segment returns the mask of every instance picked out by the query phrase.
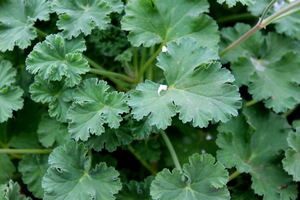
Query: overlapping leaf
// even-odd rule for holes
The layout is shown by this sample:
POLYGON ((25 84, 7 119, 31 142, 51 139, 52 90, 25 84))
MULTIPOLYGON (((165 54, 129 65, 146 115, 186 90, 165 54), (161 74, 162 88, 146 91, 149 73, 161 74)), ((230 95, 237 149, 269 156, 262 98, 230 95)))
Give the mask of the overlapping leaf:
POLYGON ((24 183, 27 184, 29 191, 31 191, 34 195, 34 196, 38 198, 42 198, 44 194, 44 191, 41 185, 42 179, 46 172, 49 166, 48 161, 48 155, 43 154, 39 155, 26 154, 23 158, 19 164, 18 170, 22 173, 22 178, 24 183))
POLYGON ((216 122, 220 121, 225 122, 233 115, 237 115, 237 109, 241 106, 239 94, 236 87, 229 84, 235 80, 228 70, 222 69, 220 63, 213 63, 214 60, 218 58, 217 52, 205 47, 199 47, 195 41, 191 39, 180 39, 177 43, 173 42, 168 45, 168 52, 159 54, 157 66, 161 68, 164 72, 168 86, 166 91, 158 92, 160 85, 151 81, 147 81, 138 85, 135 92, 131 94, 128 104, 133 108, 132 113, 135 119, 140 120, 147 115, 150 125, 154 125, 158 128, 166 129, 171 123, 171 118, 179 112, 179 117, 184 123, 192 122, 193 126, 206 127, 210 121, 216 122))
POLYGON ((203 46, 207 46, 215 49, 219 49, 217 45, 219 38, 218 28, 215 22, 209 17, 203 13, 208 12, 209 5, 206 0, 193 1, 187 0, 168 0, 160 1, 138 0, 130 0, 126 8, 126 14, 122 20, 122 29, 130 32, 128 38, 133 46, 140 46, 142 43, 146 48, 162 42, 166 43, 177 40, 184 37, 192 37, 203 46))
MULTIPOLYGON (((0 154, 0 169, 1 173, 0 174, 0 184, 4 184, 5 183, 10 179, 12 178, 14 173, 16 170, 15 166, 14 165, 11 161, 8 155, 6 154, 0 154)), ((2 128, 1 125, 0 128, 2 128)))
POLYGON ((16 181, 15 183, 11 180, 10 180, 7 185, 0 185, 0 196, 1 200, 31 200, 31 198, 26 196, 22 194, 20 194, 20 187, 18 183, 16 181))
POLYGON ((4 61, 0 61, 0 123, 1 123, 12 117, 12 112, 21 109, 23 106, 23 99, 21 98, 23 94, 23 90, 19 88, 21 87, 11 85, 16 82, 15 81, 16 71, 8 61, 2 60, 4 61))
POLYGON ((106 1, 102 0, 52 0, 51 5, 52 9, 59 15, 59 19, 57 25, 59 29, 64 30, 63 33, 69 40, 72 36, 77 37, 80 33, 84 33, 84 35, 90 34, 92 30, 96 27, 99 29, 105 29, 107 25, 110 21, 109 15, 113 10, 119 12, 121 4, 119 0, 114 0, 108 4, 106 1))
POLYGON ((129 109, 125 102, 127 100, 127 96, 123 93, 113 92, 106 92, 110 88, 105 81, 100 81, 96 78, 91 78, 85 80, 75 91, 73 95, 75 100, 75 102, 68 112, 68 117, 71 121, 69 124, 69 132, 71 133, 71 137, 75 138, 77 140, 81 139, 81 140, 85 141, 89 138, 90 134, 100 135, 105 132, 104 124, 108 124, 109 128, 118 128, 123 118, 119 114, 126 113, 130 110, 129 109))
POLYGON ((122 186, 118 177, 119 173, 112 167, 107 167, 105 163, 99 163, 95 168, 91 170, 91 158, 86 156, 88 149, 85 148, 83 144, 78 144, 74 142, 69 142, 64 146, 58 147, 50 154, 49 161, 50 167, 43 179, 42 184, 45 191, 44 200, 53 199, 63 199, 67 200, 82 199, 102 199, 111 200, 115 199, 114 194, 118 193, 122 186))
POLYGON ((291 132, 287 140, 290 148, 285 152, 285 157, 282 162, 283 162, 283 166, 286 171, 291 175, 293 176, 294 181, 300 181, 300 127, 299 129, 298 127, 296 132, 291 132))
POLYGON ((56 117, 56 119, 62 122, 66 122, 66 117, 68 108, 71 106, 72 96, 73 89, 66 86, 65 83, 57 81, 49 82, 45 80, 43 80, 40 76, 36 76, 35 78, 35 82, 30 86, 30 89, 31 97, 34 101, 44 103, 49 103, 49 115, 52 117, 56 117))
POLYGON ((201 199, 212 200, 230 199, 228 190, 224 187, 228 180, 228 173, 225 169, 223 165, 219 163, 215 163, 215 158, 208 154, 203 155, 195 154, 189 158, 189 164, 183 164, 183 174, 178 169, 174 169, 171 173, 167 168, 157 174, 155 181, 152 182, 151 189, 150 193, 153 199, 166 200, 172 200, 176 199, 181 200, 197 200, 201 199))
POLYGON ((32 52, 28 56, 26 62, 27 67, 26 68, 30 73, 39 75, 45 80, 61 81, 65 76, 65 81, 67 86, 73 86, 79 84, 81 80, 81 74, 84 74, 90 70, 87 60, 83 58, 82 53, 86 48, 84 43, 84 39, 78 38, 71 40, 67 40, 63 38, 59 33, 55 35, 49 35, 43 43, 38 43, 34 48, 32 52))
POLYGON ((32 40, 36 38, 37 36, 36 30, 33 26, 36 20, 49 20, 50 9, 47 2, 44 0, 11 0, 7 1, 0 1, 0 42, 0 51, 13 50, 14 46, 18 46, 19 48, 24 49, 30 45, 32 40))
POLYGON ((244 5, 251 5, 255 3, 255 0, 217 0, 217 2, 223 4, 221 3, 226 2, 229 7, 235 6, 237 2, 238 3, 239 2, 244 5))
POLYGON ((226 167, 230 168, 235 166, 239 172, 243 172, 250 173, 252 180, 252 187, 257 195, 264 195, 264 199, 270 199, 274 200, 279 199, 295 199, 297 194, 297 185, 292 182, 292 178, 284 171, 280 163, 279 151, 288 147, 286 139, 287 135, 290 130, 290 127, 286 119, 276 115, 273 113, 259 107, 244 109, 244 115, 246 116, 247 120, 241 115, 225 124, 223 124, 219 127, 220 135, 218 136, 217 143, 221 149, 217 153, 218 160, 226 165, 226 167))

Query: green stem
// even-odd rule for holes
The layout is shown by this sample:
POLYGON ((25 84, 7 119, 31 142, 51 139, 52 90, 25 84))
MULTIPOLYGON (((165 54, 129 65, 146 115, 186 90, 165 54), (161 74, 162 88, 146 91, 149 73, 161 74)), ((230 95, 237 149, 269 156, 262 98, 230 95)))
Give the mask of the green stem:
POLYGON ((229 176, 229 181, 233 180, 235 178, 241 174, 242 173, 237 171, 235 172, 229 176))
POLYGON ((251 100, 247 102, 244 104, 244 107, 248 107, 253 105, 259 102, 260 101, 255 100, 251 100))
POLYGON ((244 13, 240 14, 234 15, 223 17, 221 18, 216 20, 217 23, 220 24, 233 21, 244 19, 253 18, 254 16, 250 13, 244 13))
POLYGON ((299 0, 295 2, 286 7, 279 11, 275 13, 269 17, 265 19, 260 23, 261 19, 264 19, 261 17, 258 23, 250 30, 242 36, 237 40, 230 45, 219 54, 220 57, 222 57, 237 46, 244 41, 254 34, 254 33, 268 25, 273 22, 281 15, 296 7, 300 5, 300 0, 299 0))
POLYGON ((269 4, 265 9, 258 23, 261 24, 262 24, 263 21, 270 8, 278 1, 276 0, 272 0, 269 4))
POLYGON ((52 149, 0 149, 0 155, 1 153, 14 154, 47 154, 52 152, 52 149))
POLYGON ((85 58, 92 67, 96 69, 103 70, 104 70, 104 68, 94 61, 88 57, 84 55, 83 54, 83 58, 85 58))
POLYGON ((90 72, 96 74, 108 77, 114 77, 119 78, 125 81, 132 82, 132 79, 128 77, 125 75, 114 72, 112 72, 104 70, 94 69, 90 69, 90 72))
POLYGON ((182 169, 177 156, 172 144, 169 139, 165 131, 162 130, 160 131, 163 138, 171 155, 171 156, 176 168, 181 172, 182 172, 182 169))
POLYGON ((43 37, 48 37, 46 36, 50 35, 41 30, 33 26, 36 30, 36 31, 38 34, 39 35, 43 37))
POLYGON ((289 15, 294 14, 292 13, 299 12, 300 11, 300 7, 295 9, 294 9, 284 13, 273 20, 274 21, 276 21, 289 15))
POLYGON ((138 72, 138 54, 137 49, 135 46, 133 49, 133 65, 135 74, 139 73, 138 72))
POLYGON ((135 82, 135 84, 138 84, 141 78, 144 74, 147 69, 153 61, 154 61, 161 51, 163 44, 163 42, 158 49, 156 51, 146 62, 141 68, 138 74, 137 78, 135 82))
POLYGON ((299 104, 297 105, 292 109, 289 109, 287 112, 282 114, 281 116, 283 117, 287 117, 291 114, 298 108, 299 104))
POLYGON ((155 176, 157 173, 157 171, 150 166, 152 165, 150 165, 142 159, 140 155, 136 153, 133 147, 129 145, 128 148, 129 151, 134 155, 137 160, 139 160, 144 167, 149 170, 149 173, 150 171, 152 175, 155 176))

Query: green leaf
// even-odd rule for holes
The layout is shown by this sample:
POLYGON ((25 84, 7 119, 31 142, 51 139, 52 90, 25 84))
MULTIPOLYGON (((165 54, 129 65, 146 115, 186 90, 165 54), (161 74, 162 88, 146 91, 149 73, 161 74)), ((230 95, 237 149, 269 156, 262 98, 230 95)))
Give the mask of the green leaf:
POLYGON ((46 21, 49 20, 49 16, 50 10, 48 4, 45 0, 8 0, 6 1, 0 1, 0 42, 0 51, 13 50, 14 46, 18 46, 19 48, 24 49, 31 45, 31 40, 35 39, 37 36, 36 30, 33 26, 35 21, 38 20, 46 21))
POLYGON ((44 147, 49 147, 55 144, 56 146, 60 146, 64 144, 72 138, 69 135, 68 130, 66 125, 59 122, 54 119, 49 117, 45 114, 39 124, 37 132, 40 141, 44 147))
POLYGON ((157 140, 153 139, 149 139, 147 140, 143 140, 138 142, 133 145, 136 153, 142 157, 144 161, 155 162, 159 160, 161 156, 161 148, 160 144, 157 140))
POLYGON ((255 3, 255 0, 217 0, 217 2, 221 4, 225 2, 226 2, 226 4, 230 7, 228 8, 235 6, 237 2, 238 2, 244 5, 251 5, 255 3))
POLYGON ((84 33, 85 36, 89 35, 94 28, 96 27, 101 30, 101 29, 105 29, 110 21, 109 15, 112 11, 110 5, 114 6, 114 11, 119 11, 119 1, 115 1, 108 4, 103 0, 52 0, 51 3, 52 10, 54 10, 59 16, 59 20, 57 21, 57 25, 60 30, 64 30, 63 32, 64 36, 70 39, 74 36, 76 38, 80 33, 84 33))
POLYGON ((159 43, 166 43, 186 37, 191 37, 201 44, 201 46, 207 46, 217 50, 218 48, 217 44, 219 41, 219 37, 218 28, 214 20, 213 20, 208 16, 202 13, 208 12, 209 5, 206 0, 200 0, 196 1, 188 0, 168 0, 160 1, 138 0, 130 0, 125 10, 126 14, 121 21, 123 30, 129 31, 128 39, 132 44, 134 46, 140 46, 142 43, 145 47, 149 47, 159 43))
POLYGON ((82 199, 100 199, 111 200, 115 199, 114 194, 118 193, 122 186, 118 177, 119 173, 112 167, 107 167, 105 163, 99 163, 94 169, 90 170, 91 162, 91 158, 86 156, 88 151, 83 144, 78 144, 74 142, 70 142, 65 145, 57 148, 50 154, 49 161, 50 165, 51 165, 43 179, 42 183, 45 193, 44 200, 53 199, 63 199, 67 200, 82 199))
POLYGON ((72 93, 74 89, 67 87, 65 83, 62 81, 57 81, 49 82, 45 80, 43 80, 40 76, 36 76, 35 78, 35 82, 31 85, 29 90, 31 94, 31 98, 36 102, 47 103, 49 103, 49 115, 52 117, 56 117, 57 120, 61 122, 66 122, 67 111, 70 106, 71 106, 72 100, 72 93))
POLYGON ((298 131, 289 133, 288 139, 287 140, 290 148, 285 152, 285 157, 282 162, 283 163, 283 167, 289 174, 293 176, 294 181, 300 181, 300 128, 297 128, 297 130, 298 131))
POLYGON ((48 155, 42 154, 38 155, 26 154, 20 162, 19 165, 18 169, 22 174, 22 179, 25 184, 27 184, 29 191, 31 191, 34 195, 34 196, 38 198, 42 198, 44 194, 44 191, 41 185, 42 179, 46 172, 49 166, 48 161, 48 155))
POLYGON ((145 179, 145 180, 141 182, 133 181, 131 180, 129 183, 125 184, 120 192, 117 196, 117 200, 152 200, 151 196, 150 195, 150 186, 154 178, 150 176, 145 179))
POLYGON ((124 9, 124 5, 122 1, 120 0, 106 0, 106 2, 111 8, 112 6, 112 9, 113 11, 118 13, 121 14, 124 9))
POLYGON ((1 192, 0 190, 1 200, 31 200, 31 198, 26 196, 22 194, 20 194, 20 187, 18 183, 16 182, 15 184, 11 179, 8 183, 8 185, 6 187, 2 186, 0 186, 1 192))
POLYGON ((239 172, 243 172, 250 173, 252 180, 252 187, 257 195, 264 195, 264 199, 270 199, 274 200, 279 199, 294 199, 297 195, 297 191, 295 183, 292 182, 292 178, 282 169, 279 153, 282 150, 287 148, 287 143, 286 139, 287 135, 290 130, 290 127, 286 119, 264 109, 255 106, 247 109, 243 112, 247 120, 241 115, 225 124, 222 124, 219 128, 220 133, 217 140, 217 143, 221 150, 217 151, 217 157, 220 162, 224 163, 227 168, 236 167, 239 172))
POLYGON ((203 155, 195 154, 189 158, 189 164, 183 164, 183 174, 178 169, 174 169, 171 173, 167 168, 157 174, 155 179, 152 183, 151 188, 151 195, 153 199, 172 200, 176 199, 185 200, 196 200, 200 199, 213 200, 230 199, 229 192, 225 186, 228 180, 228 173, 225 169, 223 165, 219 163, 215 163, 215 158, 208 154, 203 155))
POLYGON ((80 83, 81 79, 81 74, 84 74, 90 70, 87 60, 82 57, 82 52, 86 50, 85 42, 83 38, 78 38, 71 40, 66 40, 59 34, 47 36, 45 41, 36 45, 33 50, 28 56, 26 60, 27 70, 32 74, 37 74, 39 75, 45 80, 61 81, 65 76, 65 82, 67 86, 71 87, 80 83))
POLYGON ((4 61, 0 61, 0 123, 1 123, 12 117, 12 112, 21 109, 23 106, 23 99, 21 98, 23 94, 23 91, 20 87, 16 86, 12 86, 12 85, 15 81, 16 71, 8 61, 2 60, 4 61))
POLYGON ((237 110, 241 105, 240 98, 237 87, 229 84, 235 80, 228 70, 222 69, 220 63, 212 61, 218 58, 217 52, 205 47, 199 47, 195 41, 191 39, 180 39, 177 43, 173 42, 168 45, 168 52, 162 53, 158 56, 158 61, 157 66, 163 70, 168 86, 166 91, 158 92, 160 85, 148 80, 144 83, 139 84, 135 91, 131 95, 128 103, 132 108, 132 113, 135 119, 140 120, 145 116, 148 116, 149 124, 154 125, 160 129, 166 129, 171 123, 171 118, 179 112, 179 117, 184 123, 188 122, 192 122, 193 126, 206 127, 210 121, 215 122, 221 121, 224 122, 228 121, 232 115, 237 116, 237 110))
MULTIPOLYGON (((14 165, 11 161, 8 155, 6 154, 0 154, 0 172, 1 170, 0 177, 0 184, 6 183, 8 180, 12 178, 16 169, 14 165)), ((2 139, 1 142, 3 142, 2 139)))
POLYGON ((109 128, 118 128, 122 120, 121 113, 126 113, 130 110, 126 104, 127 97, 124 93, 112 92, 106 92, 110 88, 105 81, 100 81, 96 78, 91 78, 83 81, 81 85, 77 87, 73 94, 75 102, 70 108, 68 112, 68 118, 71 120, 69 124, 69 131, 72 137, 76 140, 82 139, 81 140, 85 141, 89 138, 90 134, 100 135, 105 132, 104 124, 108 124, 109 128))
POLYGON ((142 140, 148 138, 151 133, 155 133, 159 132, 159 131, 156 126, 150 125, 149 119, 148 121, 146 117, 145 117, 141 120, 137 121, 133 119, 131 119, 132 127, 132 135, 137 138, 135 139, 142 140))

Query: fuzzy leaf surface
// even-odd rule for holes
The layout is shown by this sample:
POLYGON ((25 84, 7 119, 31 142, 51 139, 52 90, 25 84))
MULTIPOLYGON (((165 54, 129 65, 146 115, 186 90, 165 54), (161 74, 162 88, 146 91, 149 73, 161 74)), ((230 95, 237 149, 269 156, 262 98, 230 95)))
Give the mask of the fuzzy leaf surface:
POLYGON ((19 164, 18 170, 22 173, 22 179, 24 183, 28 185, 28 189, 34 194, 34 196, 38 198, 42 198, 44 194, 44 191, 41 185, 42 179, 46 172, 49 166, 48 161, 48 155, 43 154, 37 155, 30 154, 26 154, 23 158, 19 164))
POLYGON ((105 81, 100 81, 96 78, 91 78, 83 81, 83 83, 75 90, 73 94, 75 102, 70 108, 68 112, 68 117, 71 121, 69 124, 69 131, 72 137, 76 140, 82 139, 80 140, 86 141, 90 136, 90 134, 100 135, 105 132, 104 124, 108 124, 109 128, 118 128, 122 120, 121 113, 126 113, 130 110, 126 104, 127 97, 124 93, 112 92, 107 92, 110 86, 109 87, 105 81))
POLYGON ((290 148, 285 152, 285 157, 282 162, 283 162, 283 166, 286 171, 291 175, 293 176, 294 181, 300 181, 300 127, 299 129, 298 127, 296 132, 291 132, 287 140, 290 148))
POLYGON ((11 161, 8 155, 6 154, 0 154, 0 169, 1 173, 0 174, 0 184, 4 184, 5 183, 10 179, 12 178, 14 173, 16 170, 15 166, 14 165, 11 161))
POLYGON ((102 199, 113 200, 115 199, 114 194, 118 193, 122 186, 119 177, 118 179, 119 173, 112 167, 108 167, 103 162, 96 165, 94 169, 90 169, 91 165, 91 158, 86 156, 88 151, 83 144, 78 144, 75 142, 70 142, 63 146, 58 147, 50 154, 49 161, 50 167, 47 172, 42 181, 42 186, 45 191, 44 200, 53 199, 63 199, 67 200, 80 199, 102 199))
POLYGON ((29 197, 27 197, 19 192, 20 191, 20 187, 18 183, 16 182, 14 183, 11 179, 6 186, 7 187, 1 187, 4 185, 0 185, 0 190, 1 188, 0 194, 1 200, 31 200, 31 198, 29 197))
POLYGON ((184 123, 188 122, 192 122, 193 126, 206 127, 210 121, 216 122, 220 121, 225 122, 229 120, 232 115, 237 116, 237 109, 241 107, 240 97, 236 86, 229 84, 235 80, 228 70, 222 69, 220 63, 212 61, 218 58, 217 52, 205 47, 199 47, 195 41, 191 39, 180 39, 177 43, 173 42, 168 45, 168 52, 162 53, 158 56, 158 61, 157 66, 163 70, 168 85, 167 91, 162 91, 158 95, 159 84, 153 82, 148 80, 144 83, 139 84, 135 91, 131 95, 128 104, 133 108, 132 113, 135 119, 140 120, 145 116, 148 116, 149 123, 160 129, 166 129, 171 123, 171 118, 179 112, 179 117, 184 123))
POLYGON ((238 2, 244 5, 251 5, 255 3, 255 0, 217 0, 217 2, 221 4, 225 2, 226 2, 226 4, 230 7, 228 8, 235 6, 238 2))
POLYGON ((101 29, 105 29, 107 25, 110 21, 109 15, 112 11, 110 5, 114 6, 114 10, 119 11, 119 1, 113 1, 108 4, 103 0, 52 0, 51 5, 52 9, 59 15, 59 19, 57 23, 58 28, 63 31, 64 36, 70 39, 73 37, 77 37, 80 33, 84 33, 85 36, 89 35, 94 28, 96 27, 101 30, 101 29))
POLYGON ((0 123, 1 123, 12 117, 12 112, 21 109, 23 106, 23 98, 22 100, 23 91, 20 87, 16 86, 12 86, 12 84, 16 82, 15 81, 16 71, 8 61, 4 60, 0 61, 0 123))
POLYGON ((217 45, 219 38, 218 28, 215 22, 208 16, 202 13, 208 12, 209 5, 206 0, 193 1, 189 0, 174 0, 156 1, 152 2, 147 0, 130 0, 125 10, 126 14, 122 20, 122 29, 130 32, 128 38, 133 46, 139 46, 143 44, 146 48, 162 42, 166 43, 180 39, 180 38, 189 37, 193 38, 203 46, 207 46, 215 49, 219 49, 217 45))
POLYGON ((220 162, 224 163, 227 168, 231 168, 235 166, 239 172, 243 172, 250 173, 253 182, 251 187, 253 188, 256 194, 264 196, 264 199, 294 199, 297 194, 297 186, 292 182, 292 178, 285 172, 280 164, 280 160, 279 151, 287 148, 287 143, 286 139, 287 135, 290 130, 290 127, 286 119, 279 116, 271 112, 259 107, 244 109, 244 114, 246 119, 241 115, 231 120, 226 124, 222 124, 219 128, 220 133, 217 140, 217 145, 222 149, 217 152, 217 157, 220 162))
POLYGON ((30 45, 31 45, 31 41, 37 37, 36 29, 32 27, 37 19, 38 20, 46 21, 49 20, 49 16, 50 10, 48 3, 43 0, 26 0, 22 1, 18 0, 10 0, 8 1, 0 1, 0 42, 0 51, 13 50, 14 46, 18 46, 19 48, 24 49, 30 45))
POLYGON ((84 74, 90 70, 87 60, 82 57, 82 52, 86 50, 85 41, 81 37, 71 40, 66 40, 59 34, 47 36, 45 41, 36 45, 33 50, 28 56, 26 60, 27 70, 32 74, 37 74, 41 76, 43 80, 61 81, 64 77, 67 86, 71 87, 80 83, 81 79, 81 74, 84 74))
POLYGON ((151 191, 150 193, 153 199, 158 200, 196 200, 201 199, 214 200, 229 199, 229 191, 224 187, 228 180, 228 173, 223 165, 219 163, 215 163, 215 158, 208 154, 203 155, 195 154, 189 158, 189 163, 183 165, 183 174, 178 169, 174 169, 171 173, 167 168, 157 174, 155 179, 151 185, 151 191), (182 180, 184 175, 185 181, 182 180))
POLYGON ((66 122, 66 117, 68 108, 71 106, 72 97, 72 93, 74 89, 67 87, 65 83, 62 81, 57 81, 49 82, 45 80, 43 80, 40 76, 36 76, 35 78, 35 82, 31 85, 29 90, 31 94, 31 98, 36 102, 47 103, 49 103, 49 115, 52 117, 56 117, 57 120, 61 122, 66 122))

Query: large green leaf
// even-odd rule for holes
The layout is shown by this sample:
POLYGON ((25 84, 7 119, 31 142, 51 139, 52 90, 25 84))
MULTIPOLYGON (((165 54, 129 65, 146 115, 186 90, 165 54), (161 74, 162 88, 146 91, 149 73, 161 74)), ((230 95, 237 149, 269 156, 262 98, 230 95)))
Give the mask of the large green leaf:
POLYGON ((283 162, 283 166, 286 171, 291 175, 293 175, 294 181, 300 181, 300 127, 299 129, 298 127, 296 132, 291 132, 287 140, 290 148, 285 152, 285 157, 282 162, 283 162))
POLYGON ((31 200, 31 198, 26 196, 22 194, 20 194, 20 187, 18 183, 16 181, 15 183, 11 180, 10 180, 7 185, 0 185, 0 199, 3 200, 31 200))
POLYGON ((19 46, 22 50, 31 45, 31 40, 35 39, 37 36, 36 30, 33 26, 36 20, 49 20, 49 16, 50 10, 48 4, 45 0, 4 0, 0 2, 0 42, 0 51, 13 50, 14 46, 19 46))
POLYGON ((57 25, 59 29, 64 30, 63 33, 70 40, 72 36, 77 37, 81 32, 85 35, 90 34, 92 30, 96 27, 99 29, 105 29, 110 20, 108 15, 112 12, 112 8, 108 5, 114 6, 114 10, 119 11, 118 7, 120 3, 115 1, 108 4, 103 0, 52 0, 51 5, 52 9, 59 15, 59 19, 57 25))
POLYGON ((217 0, 218 3, 221 3, 226 2, 227 3, 229 7, 235 6, 237 2, 239 2, 243 4, 244 5, 251 5, 255 3, 255 0, 217 0))
MULTIPOLYGON (((11 161, 9 156, 6 154, 0 154, 0 172, 1 170, 0 177, 0 184, 6 183, 8 180, 12 178, 14 173, 16 170, 15 166, 14 165, 11 161)), ((2 127, 0 126, 0 128, 4 128, 2 127)), ((3 142, 2 140, 1 142, 3 142)))
POLYGON ((264 195, 264 199, 272 200, 281 199, 296 199, 297 193, 296 184, 292 182, 292 178, 284 171, 281 165, 279 152, 288 146, 286 140, 290 127, 286 119, 262 108, 253 107, 244 110, 245 119, 242 114, 225 124, 222 124, 219 128, 220 133, 217 140, 217 143, 221 150, 217 151, 217 156, 218 160, 226 165, 226 167, 231 168, 235 166, 239 172, 243 172, 250 173, 252 180, 252 187, 257 195, 264 195))
POLYGON ((19 164, 18 170, 22 173, 22 178, 24 183, 28 185, 28 189, 33 193, 35 197, 40 198, 42 198, 44 194, 44 191, 41 185, 42 179, 46 172, 49 166, 48 161, 48 155, 43 154, 37 155, 28 154, 23 156, 23 158, 19 164))
POLYGON ((67 86, 73 86, 79 84, 81 80, 81 74, 84 74, 90 70, 87 60, 82 57, 82 52, 86 50, 85 42, 83 38, 78 38, 71 40, 66 40, 59 34, 47 36, 45 41, 36 45, 33 50, 28 56, 26 62, 27 67, 26 68, 30 73, 39 75, 45 80, 56 80, 60 81, 65 77, 65 82, 67 86))
POLYGON ((0 123, 1 123, 12 117, 12 112, 21 109, 23 106, 23 99, 21 98, 23 94, 23 90, 20 87, 16 86, 12 86, 12 84, 16 82, 15 81, 16 71, 8 61, 4 60, 0 61, 0 123))
POLYGON ((130 0, 126 8, 126 14, 122 20, 122 28, 125 30, 130 31, 128 38, 133 46, 140 46, 142 43, 146 48, 162 42, 166 43, 177 40, 184 37, 192 37, 203 46, 207 46, 215 49, 219 49, 217 45, 219 38, 218 28, 215 22, 208 16, 202 13, 208 12, 209 5, 207 0, 168 0, 160 1, 138 0, 130 0))
POLYGON ((91 170, 91 158, 86 156, 88 149, 85 148, 83 144, 78 144, 75 142, 70 142, 65 145, 57 148, 50 154, 49 161, 50 167, 47 171, 47 174, 43 177, 42 185, 45 191, 44 200, 57 199, 71 200, 78 199, 100 199, 111 200, 115 199, 114 194, 118 193, 122 186, 119 177, 118 179, 119 173, 112 167, 107 167, 105 163, 99 163, 95 168, 91 170))
POLYGON ((73 94, 75 102, 70 108, 68 112, 68 118, 71 120, 69 124, 69 132, 71 133, 71 137, 75 138, 77 140, 81 139, 81 140, 85 141, 89 138, 90 134, 100 135, 105 132, 104 124, 108 124, 109 128, 118 128, 122 119, 120 114, 129 112, 129 108, 126 104, 127 97, 124 93, 112 92, 108 92, 109 87, 105 81, 100 81, 96 78, 91 78, 83 81, 83 83, 79 86, 77 88, 73 94))
POLYGON ((72 93, 74 89, 67 87, 63 81, 55 81, 49 82, 45 80, 43 80, 40 76, 36 76, 35 78, 35 82, 30 86, 30 89, 31 97, 34 101, 44 103, 49 103, 49 115, 52 117, 56 117, 57 120, 62 122, 66 122, 66 117, 68 108, 71 106, 72 97, 72 93))
POLYGON ((241 107, 240 97, 237 87, 229 84, 235 80, 228 70, 222 69, 219 62, 212 62, 218 58, 217 52, 205 47, 199 47, 195 41, 191 39, 180 39, 179 41, 170 43, 167 47, 168 51, 159 55, 157 66, 163 70, 168 85, 167 91, 158 91, 161 85, 148 80, 144 83, 139 84, 135 91, 131 95, 128 104, 133 108, 132 113, 135 119, 140 120, 147 115, 150 125, 155 125, 159 128, 166 129, 171 123, 171 118, 179 112, 179 117, 184 123, 188 122, 192 122, 193 126, 206 127, 210 121, 216 122, 220 121, 225 122, 229 120, 232 115, 237 116, 237 109, 241 107))
POLYGON ((152 182, 150 195, 156 200, 197 200, 201 199, 210 200, 216 200, 229 199, 229 192, 225 186, 228 180, 228 173, 223 165, 219 163, 215 163, 215 158, 208 154, 203 155, 195 154, 189 158, 189 164, 183 164, 183 174, 178 169, 174 169, 171 173, 167 168, 160 172, 156 176, 155 181, 152 182))

